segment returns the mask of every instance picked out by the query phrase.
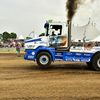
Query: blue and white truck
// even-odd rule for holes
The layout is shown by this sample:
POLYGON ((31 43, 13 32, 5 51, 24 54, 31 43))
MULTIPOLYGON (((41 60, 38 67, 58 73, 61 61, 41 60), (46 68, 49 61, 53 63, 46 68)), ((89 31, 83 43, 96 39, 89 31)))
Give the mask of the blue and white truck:
POLYGON ((45 30, 45 36, 34 38, 25 42, 25 48, 24 59, 29 60, 36 61, 39 66, 43 68, 48 68, 52 61, 53 62, 57 60, 60 61, 65 61, 82 62, 86 62, 88 66, 92 68, 92 69, 96 71, 100 71, 100 47, 83 47, 85 46, 79 47, 71 46, 71 23, 70 21, 68 25, 66 22, 46 22, 44 26, 45 30))

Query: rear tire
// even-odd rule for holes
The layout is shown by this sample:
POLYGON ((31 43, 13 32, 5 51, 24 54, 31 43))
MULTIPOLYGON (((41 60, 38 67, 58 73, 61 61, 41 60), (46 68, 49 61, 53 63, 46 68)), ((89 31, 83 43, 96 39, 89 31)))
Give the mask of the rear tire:
POLYGON ((37 61, 37 63, 40 67, 45 68, 49 67, 49 66, 51 63, 52 59, 51 55, 47 52, 42 52, 38 54, 36 59, 37 61))
POLYGON ((94 70, 96 71, 100 71, 100 53, 98 53, 95 55, 94 56, 91 61, 91 65, 94 70))

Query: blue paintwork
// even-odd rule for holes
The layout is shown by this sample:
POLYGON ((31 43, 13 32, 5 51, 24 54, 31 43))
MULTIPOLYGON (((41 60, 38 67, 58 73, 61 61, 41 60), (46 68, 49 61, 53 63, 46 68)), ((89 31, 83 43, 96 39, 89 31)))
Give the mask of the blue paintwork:
POLYGON ((85 53, 81 52, 83 53, 75 52, 56 52, 55 55, 55 60, 59 60, 59 59, 63 61, 67 61, 80 62, 90 62, 91 58, 93 55, 93 53, 85 53))
POLYGON ((45 62, 46 62, 46 58, 43 58, 42 61, 45 62))
POLYGON ((35 61, 36 57, 36 55, 39 53, 37 52, 43 51, 41 52, 46 51, 48 52, 52 55, 53 63, 55 59, 55 51, 54 53, 55 49, 56 48, 44 47, 39 47, 36 49, 31 50, 27 49, 24 51, 28 53, 24 55, 24 59, 28 60, 32 60, 35 61), (32 55, 32 53, 33 52, 36 54, 32 55))
POLYGON ((49 25, 49 23, 45 23, 45 25, 49 25))
POLYGON ((32 60, 35 61, 36 57, 36 56, 38 53, 38 52, 42 51, 46 51, 50 53, 52 55, 53 61, 54 62, 56 60, 62 61, 66 61, 81 62, 90 62, 91 58, 94 54, 95 53, 87 53, 79 52, 75 52, 61 51, 63 52, 59 51, 55 51, 55 48, 49 47, 38 47, 37 49, 33 50, 25 50, 26 53, 27 51, 27 55, 24 55, 24 59, 28 60, 32 60), (33 54, 35 55, 32 55, 32 53, 33 51, 34 53, 33 54))

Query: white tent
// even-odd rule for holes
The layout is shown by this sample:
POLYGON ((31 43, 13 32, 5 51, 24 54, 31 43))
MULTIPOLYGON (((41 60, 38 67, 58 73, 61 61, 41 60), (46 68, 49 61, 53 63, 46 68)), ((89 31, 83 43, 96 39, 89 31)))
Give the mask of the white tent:
POLYGON ((93 42, 100 42, 100 35, 98 36, 92 40, 90 41, 93 42))
POLYGON ((77 39, 83 40, 84 34, 86 36, 86 40, 91 40, 100 35, 100 31, 97 29, 95 25, 92 25, 94 24, 90 22, 90 19, 88 23, 89 24, 84 25, 86 26, 78 27, 72 26, 72 40, 77 39))
POLYGON ((24 38, 21 34, 20 37, 17 39, 23 40, 24 38))
POLYGON ((34 38, 37 38, 37 35, 35 34, 34 38))

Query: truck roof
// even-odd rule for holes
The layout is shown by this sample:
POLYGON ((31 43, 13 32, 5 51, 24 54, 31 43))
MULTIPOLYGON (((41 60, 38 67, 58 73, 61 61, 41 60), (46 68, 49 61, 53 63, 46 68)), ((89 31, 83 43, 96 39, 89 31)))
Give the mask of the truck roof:
POLYGON ((66 25, 68 23, 64 22, 57 21, 49 22, 47 20, 45 24, 52 25, 64 25, 65 24, 66 25))

